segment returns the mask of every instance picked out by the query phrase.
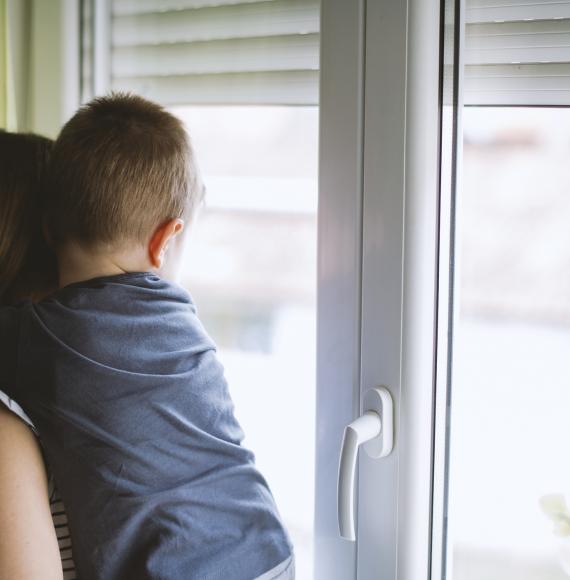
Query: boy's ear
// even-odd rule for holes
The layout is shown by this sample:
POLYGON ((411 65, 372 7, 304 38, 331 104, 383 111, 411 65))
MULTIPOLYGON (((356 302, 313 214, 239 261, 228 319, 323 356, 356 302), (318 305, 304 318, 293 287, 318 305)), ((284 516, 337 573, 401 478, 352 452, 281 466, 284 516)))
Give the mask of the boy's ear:
POLYGON ((169 243, 172 239, 182 232, 184 225, 184 221, 178 218, 174 218, 166 222, 157 228, 150 240, 148 246, 148 257, 152 267, 159 269, 162 267, 169 243))

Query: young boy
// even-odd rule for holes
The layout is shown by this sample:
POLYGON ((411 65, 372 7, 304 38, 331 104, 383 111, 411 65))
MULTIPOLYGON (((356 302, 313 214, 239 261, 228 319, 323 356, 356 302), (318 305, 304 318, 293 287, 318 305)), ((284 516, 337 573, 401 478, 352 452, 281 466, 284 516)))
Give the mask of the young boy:
POLYGON ((266 483, 254 465, 253 455, 241 445, 243 434, 235 418, 222 367, 216 357, 214 344, 201 326, 189 293, 167 280, 175 274, 183 252, 184 238, 204 191, 192 150, 181 122, 160 107, 136 96, 118 94, 92 101, 66 124, 54 146, 46 195, 45 228, 58 257, 60 290, 44 301, 0 310, 0 388, 22 405, 36 426, 68 511, 78 575, 84 580, 166 579, 235 580, 294 578, 292 548, 266 483))

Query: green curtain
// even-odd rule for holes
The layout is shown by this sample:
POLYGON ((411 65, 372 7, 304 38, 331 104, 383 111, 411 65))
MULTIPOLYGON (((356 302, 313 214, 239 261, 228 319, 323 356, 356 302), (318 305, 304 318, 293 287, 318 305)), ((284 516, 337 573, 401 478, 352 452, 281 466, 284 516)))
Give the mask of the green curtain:
POLYGON ((11 61, 10 47, 8 7, 8 0, 0 0, 0 128, 12 131, 17 131, 17 119, 11 61))

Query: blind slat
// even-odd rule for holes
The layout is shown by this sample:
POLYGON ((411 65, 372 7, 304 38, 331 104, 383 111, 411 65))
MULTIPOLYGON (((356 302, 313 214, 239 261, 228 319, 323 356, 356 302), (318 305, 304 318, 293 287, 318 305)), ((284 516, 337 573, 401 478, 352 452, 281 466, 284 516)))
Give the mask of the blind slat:
POLYGON ((160 76, 218 73, 294 70, 318 70, 319 35, 313 34, 281 37, 254 38, 224 41, 192 43, 139 47, 122 47, 113 50, 112 67, 112 74, 117 77, 160 76))
POLYGON ((506 22, 523 21, 530 19, 535 20, 552 20, 560 18, 570 18, 570 4, 565 0, 467 0, 466 11, 466 23, 486 23, 502 21, 506 22))
MULTIPOLYGON (((251 3, 259 3, 261 0, 114 0, 113 5, 113 14, 118 15, 154 13, 160 12, 175 11, 208 7, 213 7, 242 4, 251 3)), ((271 2, 276 0, 262 0, 266 2, 271 2)))
POLYGON ((568 62, 570 55, 570 20, 555 21, 523 22, 498 24, 469 25, 467 29, 465 52, 465 64, 492 64, 515 63, 556 62, 568 62))
POLYGON ((268 2, 261 2, 193 10, 171 11, 133 16, 115 16, 112 20, 112 41, 114 47, 217 40, 237 38, 259 37, 314 33, 319 32, 319 3, 314 0, 276 0, 268 2))
POLYGON ((318 71, 290 71, 288 72, 272 72, 241 74, 202 75, 138 78, 115 78, 111 87, 115 90, 132 91, 168 106, 175 105, 208 104, 241 105, 318 105, 318 71))
POLYGON ((545 65, 512 65, 475 66, 467 67, 464 82, 465 96, 464 101, 466 105, 489 105, 506 104, 520 106, 539 103, 544 106, 557 106, 563 103, 570 104, 570 66, 555 64, 545 65))

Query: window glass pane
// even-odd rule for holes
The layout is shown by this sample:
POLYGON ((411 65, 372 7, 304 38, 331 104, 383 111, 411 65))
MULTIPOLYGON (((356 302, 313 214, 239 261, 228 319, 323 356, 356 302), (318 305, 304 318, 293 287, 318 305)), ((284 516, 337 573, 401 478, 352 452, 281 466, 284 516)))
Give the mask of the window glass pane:
POLYGON ((458 287, 452 382, 448 527, 448 576, 455 580, 561 580, 570 577, 570 470, 567 445, 570 440, 570 229, 570 109, 509 108, 465 108, 464 113, 464 155, 457 218, 458 287))
POLYGON ((177 107, 172 110, 186 122, 197 152, 207 189, 206 205, 196 223, 187 257, 183 280, 197 304, 199 315, 219 347, 219 354, 225 368, 237 414, 246 434, 245 444, 255 452, 258 465, 268 481, 295 545, 299 578, 312 577, 312 529, 314 496, 316 235, 318 110, 314 107, 177 107))

